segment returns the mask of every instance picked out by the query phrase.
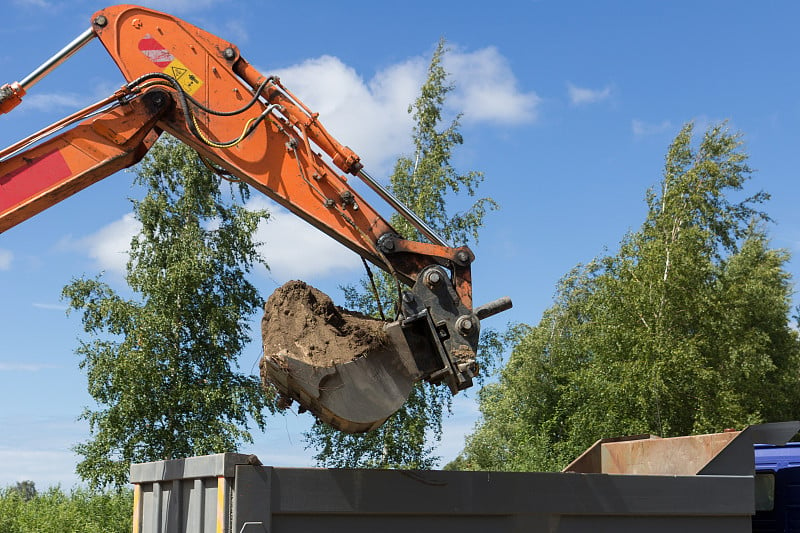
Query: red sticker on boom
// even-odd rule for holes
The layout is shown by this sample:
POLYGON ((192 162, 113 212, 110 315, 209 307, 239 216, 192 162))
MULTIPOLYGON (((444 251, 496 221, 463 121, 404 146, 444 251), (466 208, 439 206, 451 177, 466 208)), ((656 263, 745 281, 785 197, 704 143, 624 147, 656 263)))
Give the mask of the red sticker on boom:
POLYGON ((138 47, 140 51, 159 67, 163 68, 169 65, 175 58, 168 50, 149 34, 147 34, 138 42, 138 47))
POLYGON ((35 197, 40 193, 58 185, 63 180, 71 175, 72 173, 61 151, 55 150, 29 161, 19 168, 0 178, 0 212, 4 212, 35 197))

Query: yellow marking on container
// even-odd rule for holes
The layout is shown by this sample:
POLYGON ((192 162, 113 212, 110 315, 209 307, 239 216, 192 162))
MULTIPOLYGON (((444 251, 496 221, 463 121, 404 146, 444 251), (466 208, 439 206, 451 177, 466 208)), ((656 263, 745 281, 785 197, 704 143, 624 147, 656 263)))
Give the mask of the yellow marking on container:
POLYGON ((134 487, 133 506, 132 529, 133 533, 140 533, 141 529, 141 517, 142 513, 141 498, 142 489, 140 484, 135 484, 134 487))
POLYGON ((163 71, 166 74, 176 79, 181 86, 188 94, 193 95, 202 86, 203 81, 198 77, 178 59, 175 59, 167 65, 163 71))
POLYGON ((217 521, 216 526, 216 533, 226 533, 228 528, 226 526, 226 505, 227 487, 226 478, 223 476, 218 476, 217 493, 217 502, 216 517, 217 521))

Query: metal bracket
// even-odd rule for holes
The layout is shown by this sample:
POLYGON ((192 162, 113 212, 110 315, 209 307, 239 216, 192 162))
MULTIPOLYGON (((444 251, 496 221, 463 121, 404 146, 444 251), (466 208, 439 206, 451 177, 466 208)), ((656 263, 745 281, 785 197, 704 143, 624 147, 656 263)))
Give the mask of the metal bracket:
POLYGON ((402 299, 402 311, 405 318, 402 323, 403 329, 418 367, 428 381, 433 383, 446 382, 454 394, 473 385, 471 380, 477 373, 476 355, 480 329, 479 320, 461 301, 453 286, 448 272, 442 266, 432 265, 422 270, 411 290, 405 293, 402 299))

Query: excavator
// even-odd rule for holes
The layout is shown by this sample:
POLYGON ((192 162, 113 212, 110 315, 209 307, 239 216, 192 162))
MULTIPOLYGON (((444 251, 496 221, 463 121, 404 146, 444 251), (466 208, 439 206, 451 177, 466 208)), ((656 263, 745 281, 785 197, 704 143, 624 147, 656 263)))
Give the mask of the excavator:
POLYGON ((24 79, 0 86, 0 114, 10 113, 38 81, 96 37, 120 69, 127 82, 113 94, 0 151, 0 233, 114 173, 139 162, 164 132, 193 148, 212 168, 262 193, 374 265, 388 272, 401 286, 395 320, 383 323, 383 343, 363 353, 343 354, 337 363, 324 365, 265 344, 262 374, 290 404, 294 400, 325 423, 350 434, 376 429, 406 401, 415 382, 444 383, 454 394, 471 386, 479 370, 476 360, 481 320, 512 307, 507 297, 473 308, 471 266, 475 256, 467 246, 453 247, 366 171, 358 155, 327 132, 318 117, 275 76, 263 76, 241 54, 237 46, 171 15, 134 5, 116 5, 94 13, 89 28, 24 79), (352 187, 348 177, 358 178, 383 201, 410 222, 423 238, 416 240, 403 237, 352 187))

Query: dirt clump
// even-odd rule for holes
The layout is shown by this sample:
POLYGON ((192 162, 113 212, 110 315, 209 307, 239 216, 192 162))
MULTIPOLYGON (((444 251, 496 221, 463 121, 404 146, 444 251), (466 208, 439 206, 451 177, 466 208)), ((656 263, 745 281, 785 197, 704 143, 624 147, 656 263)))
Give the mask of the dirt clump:
POLYGON ((279 360, 291 357, 317 367, 327 367, 348 362, 377 349, 387 343, 387 337, 383 330, 384 322, 336 306, 328 295, 302 281, 293 280, 286 283, 273 292, 265 304, 261 327, 264 350, 264 356, 279 360))

